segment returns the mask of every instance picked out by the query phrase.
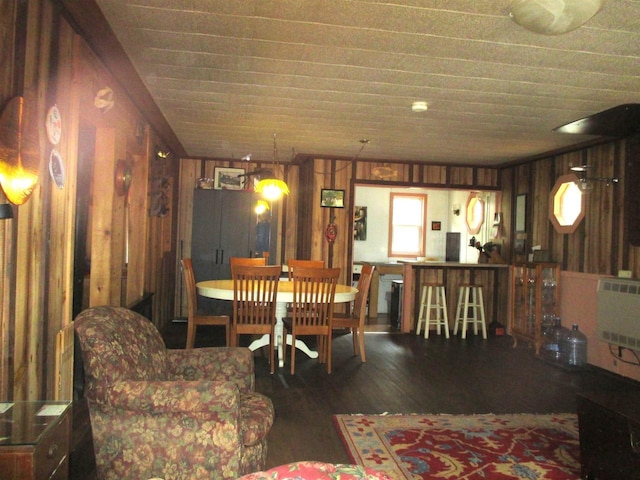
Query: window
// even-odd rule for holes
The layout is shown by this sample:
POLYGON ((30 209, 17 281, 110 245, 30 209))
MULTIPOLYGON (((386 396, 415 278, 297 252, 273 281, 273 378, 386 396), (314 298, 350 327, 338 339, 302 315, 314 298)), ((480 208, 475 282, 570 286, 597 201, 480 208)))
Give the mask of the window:
POLYGON ((466 220, 468 232, 473 235, 478 234, 484 221, 484 202, 480 197, 478 192, 471 192, 469 195, 466 206, 466 220))
POLYGON ((570 174, 559 177, 550 194, 550 213, 549 217, 555 229, 559 233, 573 233, 585 215, 584 200, 578 177, 574 174, 570 174))
POLYGON ((389 240, 389 257, 423 257, 425 251, 426 211, 427 195, 423 194, 415 194, 391 193, 389 240))

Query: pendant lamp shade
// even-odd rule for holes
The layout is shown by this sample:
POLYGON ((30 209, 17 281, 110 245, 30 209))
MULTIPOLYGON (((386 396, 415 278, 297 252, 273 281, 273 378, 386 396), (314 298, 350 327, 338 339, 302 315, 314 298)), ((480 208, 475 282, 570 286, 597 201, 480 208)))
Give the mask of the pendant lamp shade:
POLYGON ((526 29, 544 35, 557 35, 567 33, 580 27, 593 17, 602 7, 605 0, 515 0, 511 6, 510 15, 514 21, 526 29))
POLYGON ((266 198, 273 201, 279 198, 283 195, 289 195, 290 192, 287 184, 283 181, 276 178, 267 178, 259 181, 255 188, 255 192, 262 194, 266 198))
POLYGON ((283 195, 289 195, 290 191, 288 186, 285 181, 281 180, 276 177, 276 172, 278 172, 278 159, 276 137, 275 132, 273 135, 273 166, 272 175, 262 179, 257 183, 254 189, 256 193, 260 193, 266 198, 271 201, 277 200, 279 198, 283 195))

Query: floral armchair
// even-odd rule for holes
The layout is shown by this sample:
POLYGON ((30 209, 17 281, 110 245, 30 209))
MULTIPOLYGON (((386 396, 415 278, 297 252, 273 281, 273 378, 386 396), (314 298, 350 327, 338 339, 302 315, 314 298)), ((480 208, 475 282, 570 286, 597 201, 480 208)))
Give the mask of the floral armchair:
POLYGON ((267 447, 266 437, 273 423, 274 409, 270 399, 254 391, 254 367, 252 354, 248 349, 227 347, 184 350, 166 349, 163 339, 153 324, 139 314, 124 308, 104 306, 91 308, 79 314, 74 323, 82 353, 85 375, 85 394, 89 404, 98 479, 143 479, 153 477, 168 479, 213 479, 236 478, 264 467, 267 447))

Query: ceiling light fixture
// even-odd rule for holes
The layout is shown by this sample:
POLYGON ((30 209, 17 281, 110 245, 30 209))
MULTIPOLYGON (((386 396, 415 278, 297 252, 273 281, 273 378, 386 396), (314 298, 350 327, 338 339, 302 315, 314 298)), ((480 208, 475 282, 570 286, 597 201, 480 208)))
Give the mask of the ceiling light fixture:
POLYGON ((424 101, 414 101, 412 104, 412 111, 415 112, 423 112, 428 110, 428 103, 424 101))
POLYGON ((255 185, 255 192, 260 193, 267 199, 272 201, 277 199, 284 195, 289 195, 290 191, 288 185, 284 181, 279 179, 276 177, 278 170, 278 159, 276 139, 276 135, 274 132, 273 137, 273 175, 274 176, 262 179, 255 185))
POLYGON ((512 4, 510 10, 510 17, 522 27, 533 32, 545 35, 557 35, 566 33, 576 29, 583 25, 602 9, 604 0, 515 0, 512 4))
POLYGON ((590 191, 593 187, 590 182, 599 182, 604 183, 606 187, 619 183, 619 179, 615 177, 590 177, 587 175, 588 169, 591 167, 588 165, 572 166, 570 170, 576 173, 580 182, 580 189, 584 191, 590 191))

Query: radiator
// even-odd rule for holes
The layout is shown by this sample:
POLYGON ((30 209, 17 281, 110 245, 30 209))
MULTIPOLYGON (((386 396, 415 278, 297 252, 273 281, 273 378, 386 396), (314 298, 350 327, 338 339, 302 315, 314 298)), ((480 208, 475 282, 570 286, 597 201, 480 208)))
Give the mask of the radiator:
POLYGON ((630 348, 636 350, 640 350, 640 282, 626 279, 614 278, 610 279, 600 279, 598 283, 597 296, 597 334, 599 339, 611 344, 630 348))

